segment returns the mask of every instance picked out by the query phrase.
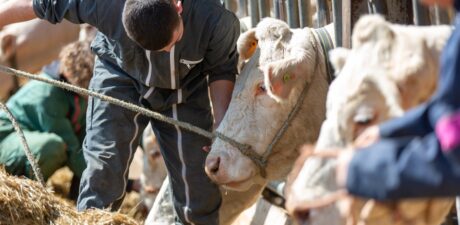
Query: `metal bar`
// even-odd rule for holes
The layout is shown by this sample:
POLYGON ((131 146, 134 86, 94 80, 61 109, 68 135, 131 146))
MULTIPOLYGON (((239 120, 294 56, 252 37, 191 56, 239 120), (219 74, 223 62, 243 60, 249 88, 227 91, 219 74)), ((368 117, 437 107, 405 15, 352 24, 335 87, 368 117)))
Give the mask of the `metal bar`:
POLYGON ((274 18, 281 19, 280 9, 279 0, 273 0, 274 15, 276 17, 274 18))
POLYGON ((386 15, 388 14, 388 10, 387 8, 386 1, 382 0, 370 0, 368 1, 369 7, 369 13, 375 14, 379 14, 386 15))
POLYGON ((302 0, 298 0, 299 10, 299 17, 300 27, 309 27, 312 25, 311 18, 310 5, 310 1, 302 0))
POLYGON ((267 0, 258 0, 258 4, 260 19, 267 17, 271 16, 269 14, 269 4, 266 3, 268 3, 267 0))
POLYGON ((342 13, 342 0, 332 0, 333 21, 334 23, 334 33, 336 45, 338 47, 342 47, 343 45, 343 41, 342 18, 343 20, 342 13))
POLYGON ((435 23, 436 25, 445 24, 451 24, 447 10, 445 9, 440 8, 438 5, 436 5, 433 7, 435 14, 435 23))
POLYGON ((288 23, 291 28, 298 28, 299 26, 299 9, 297 4, 297 0, 287 0, 287 19, 288 23))
POLYGON ((240 15, 238 16, 243 17, 244 17, 248 16, 248 7, 247 7, 248 5, 247 0, 239 0, 238 3, 239 3, 238 6, 238 11, 240 15))
POLYGON ((260 20, 258 8, 257 0, 250 0, 249 10, 250 10, 251 23, 252 27, 254 27, 258 24, 260 20))
POLYGON ((351 48, 351 28, 352 30, 351 23, 351 1, 353 0, 343 0, 342 3, 342 46, 346 48, 351 48))
POLYGON ((414 15, 414 24, 418 26, 426 25, 430 25, 429 13, 428 9, 420 4, 418 0, 412 0, 413 11, 414 15))
POLYGON ((280 19, 284 21, 287 21, 286 10, 286 0, 279 0, 280 14, 280 19))
POLYGON ((316 0, 317 14, 317 22, 316 27, 322 27, 327 25, 329 21, 329 16, 327 4, 325 0, 316 0))

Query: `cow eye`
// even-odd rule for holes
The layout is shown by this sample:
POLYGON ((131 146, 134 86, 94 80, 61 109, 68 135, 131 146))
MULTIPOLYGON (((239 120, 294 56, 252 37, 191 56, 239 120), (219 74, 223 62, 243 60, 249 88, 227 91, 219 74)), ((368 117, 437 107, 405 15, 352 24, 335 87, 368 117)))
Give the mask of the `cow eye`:
POLYGON ((259 83, 256 88, 256 95, 264 94, 266 93, 266 89, 264 84, 263 83, 259 83))
POLYGON ((359 114, 355 116, 353 120, 356 124, 366 126, 364 125, 369 125, 373 120, 373 115, 369 114, 359 114))

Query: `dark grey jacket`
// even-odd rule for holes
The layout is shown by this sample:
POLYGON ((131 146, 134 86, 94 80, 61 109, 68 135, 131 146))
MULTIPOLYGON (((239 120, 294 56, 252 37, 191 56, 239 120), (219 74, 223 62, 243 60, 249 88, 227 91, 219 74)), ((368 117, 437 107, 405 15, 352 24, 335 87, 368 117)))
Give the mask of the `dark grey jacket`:
POLYGON ((92 45, 93 50, 100 59, 106 60, 116 65, 140 83, 141 92, 145 92, 148 87, 155 87, 167 89, 174 89, 185 88, 184 93, 189 92, 196 80, 203 80, 207 74, 210 82, 217 80, 235 80, 236 68, 238 56, 236 50, 236 42, 239 35, 239 22, 233 13, 229 12, 221 5, 219 0, 184 0, 182 16, 184 24, 184 33, 182 39, 177 43, 171 53, 165 52, 153 52, 147 51, 128 38, 122 23, 122 13, 125 0, 33 0, 35 14, 40 18, 45 19, 53 23, 61 22, 64 18, 74 23, 87 23, 96 27, 99 31, 92 45))

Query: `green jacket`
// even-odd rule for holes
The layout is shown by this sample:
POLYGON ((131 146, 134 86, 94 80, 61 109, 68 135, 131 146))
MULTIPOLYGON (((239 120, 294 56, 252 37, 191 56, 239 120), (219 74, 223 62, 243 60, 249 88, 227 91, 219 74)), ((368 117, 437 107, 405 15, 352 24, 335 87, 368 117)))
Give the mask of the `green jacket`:
MULTIPOLYGON (((54 86, 38 81, 30 81, 8 100, 7 106, 24 131, 32 131, 53 133, 62 138, 66 145, 67 157, 67 165, 76 175, 80 176, 86 166, 81 148, 81 144, 84 136, 85 129, 86 99, 76 94, 54 86)), ((6 114, 2 111, 0 114, 0 142, 4 140, 10 133, 15 132, 6 114)), ((44 73, 40 76, 52 77, 44 73)))

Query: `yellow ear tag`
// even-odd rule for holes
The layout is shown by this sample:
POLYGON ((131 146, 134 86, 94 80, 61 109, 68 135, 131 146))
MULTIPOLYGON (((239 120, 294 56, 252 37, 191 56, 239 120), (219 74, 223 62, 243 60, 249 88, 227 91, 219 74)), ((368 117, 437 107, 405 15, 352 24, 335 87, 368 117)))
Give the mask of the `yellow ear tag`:
POLYGON ((285 83, 289 81, 290 79, 291 81, 291 78, 290 74, 285 74, 283 77, 283 82, 285 83))

